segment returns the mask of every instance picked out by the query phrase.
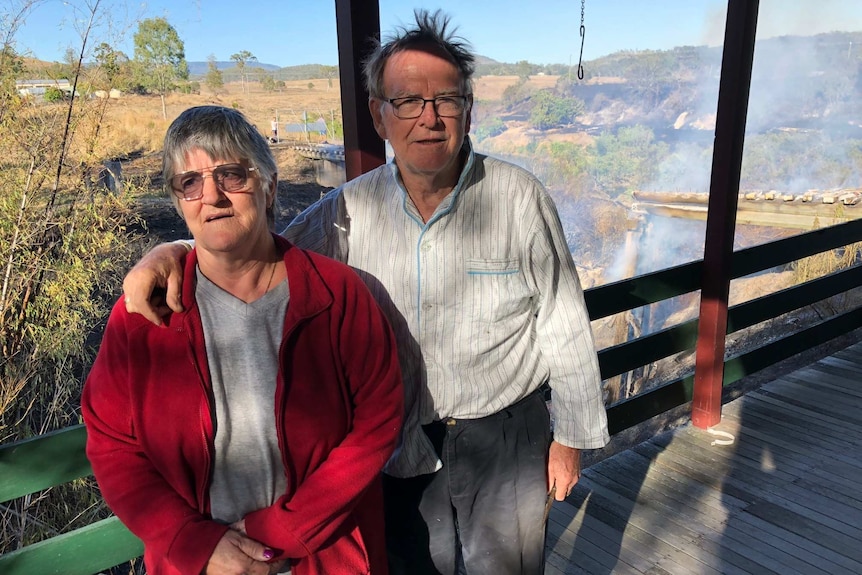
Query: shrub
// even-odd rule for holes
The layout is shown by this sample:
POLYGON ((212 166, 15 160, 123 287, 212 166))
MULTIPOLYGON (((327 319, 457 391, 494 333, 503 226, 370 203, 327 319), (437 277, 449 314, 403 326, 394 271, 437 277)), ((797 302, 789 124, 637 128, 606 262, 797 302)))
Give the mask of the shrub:
POLYGON ((573 123, 579 115, 583 113, 585 106, 584 101, 559 95, 552 90, 541 90, 532 96, 532 108, 530 114, 530 122, 536 129, 545 130, 564 125, 573 123))
POLYGON ((477 142, 482 140, 502 134, 506 129, 505 123, 498 117, 494 116, 480 123, 473 132, 477 142))
POLYGON ((44 97, 45 101, 53 103, 60 102, 66 99, 65 92, 56 87, 52 86, 45 89, 44 97))

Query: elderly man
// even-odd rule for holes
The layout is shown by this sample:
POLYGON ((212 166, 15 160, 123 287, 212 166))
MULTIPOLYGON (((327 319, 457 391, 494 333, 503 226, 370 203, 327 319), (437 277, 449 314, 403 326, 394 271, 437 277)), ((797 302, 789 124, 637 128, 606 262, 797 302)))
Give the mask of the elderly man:
MULTIPOLYGON (((384 470, 388 550, 393 574, 455 573, 461 568, 472 574, 541 574, 544 569, 544 508, 551 492, 561 501, 579 480, 581 449, 599 448, 609 441, 598 364, 583 295, 553 202, 537 178, 519 167, 475 153, 469 139, 474 57, 463 40, 447 30, 450 21, 439 12, 416 11, 416 26, 402 30, 376 49, 365 66, 370 109, 378 135, 391 143, 395 160, 347 183, 299 215, 283 234, 295 243, 348 263, 360 273, 389 318, 397 334, 407 407, 400 445, 384 470), (542 388, 550 385, 554 415, 553 440, 542 388)), ((134 268, 125 282, 128 306, 158 322, 160 315, 178 308, 178 257, 186 247, 159 247, 134 268), (160 308, 147 303, 155 284, 168 285, 167 300, 160 308)))

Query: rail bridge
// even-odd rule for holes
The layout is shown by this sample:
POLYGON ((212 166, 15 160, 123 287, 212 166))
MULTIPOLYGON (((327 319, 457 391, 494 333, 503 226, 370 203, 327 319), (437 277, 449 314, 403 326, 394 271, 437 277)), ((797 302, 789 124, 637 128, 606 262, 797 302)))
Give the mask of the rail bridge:
POLYGON ((313 164, 315 169, 316 181, 321 185, 335 188, 344 184, 346 180, 345 159, 345 153, 344 146, 340 144, 321 143, 321 144, 305 143, 290 146, 302 156, 314 160, 313 164))
MULTIPOLYGON (((809 190, 803 193, 754 190, 740 192, 737 199, 736 224, 749 225, 810 230, 847 222, 862 217, 862 188, 842 188, 829 190, 809 190)), ((691 192, 635 191, 633 195, 635 200, 631 210, 636 213, 667 217, 692 219, 706 221, 709 196, 705 193, 691 192)))

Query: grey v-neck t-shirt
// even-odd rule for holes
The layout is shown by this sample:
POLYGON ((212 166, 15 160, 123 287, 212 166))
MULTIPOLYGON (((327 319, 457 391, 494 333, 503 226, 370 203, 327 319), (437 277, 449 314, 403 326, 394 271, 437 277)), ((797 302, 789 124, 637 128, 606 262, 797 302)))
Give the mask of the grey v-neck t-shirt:
POLYGON ((278 368, 278 354, 289 297, 288 281, 284 281, 252 303, 246 303, 218 287, 197 269, 196 299, 201 313, 208 363, 212 381, 215 412, 214 469, 210 488, 211 510, 214 519, 229 524, 241 519, 248 513, 271 505, 286 489, 285 473, 278 443, 275 421, 275 393, 278 368))

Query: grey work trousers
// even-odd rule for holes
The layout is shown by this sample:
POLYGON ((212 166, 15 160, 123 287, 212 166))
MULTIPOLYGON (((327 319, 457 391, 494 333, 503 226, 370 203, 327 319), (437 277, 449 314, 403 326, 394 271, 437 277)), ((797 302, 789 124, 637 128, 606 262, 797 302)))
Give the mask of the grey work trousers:
POLYGON ((544 571, 544 552, 545 536, 544 509, 547 498, 547 457, 551 437, 549 415, 542 393, 536 392, 497 414, 474 420, 445 420, 424 426, 444 465, 437 473, 404 479, 383 475, 387 544, 391 575, 457 575, 542 575, 544 571))

